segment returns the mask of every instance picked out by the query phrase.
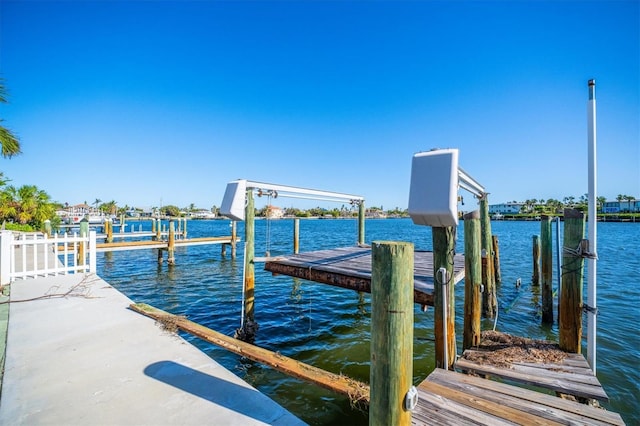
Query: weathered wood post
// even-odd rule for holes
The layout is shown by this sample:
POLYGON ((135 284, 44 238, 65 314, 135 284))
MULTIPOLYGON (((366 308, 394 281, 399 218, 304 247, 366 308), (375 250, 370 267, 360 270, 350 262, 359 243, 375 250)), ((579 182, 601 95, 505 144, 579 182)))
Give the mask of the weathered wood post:
POLYGON ((533 260, 532 271, 533 269, 532 276, 532 286, 539 286, 540 284, 540 237, 537 235, 532 235, 532 256, 533 260))
POLYGON ((182 236, 183 239, 187 239, 187 219, 185 216, 184 220, 182 236))
POLYGON ((434 290, 434 317, 436 360, 436 366, 445 369, 449 369, 455 360, 455 298, 453 278, 454 251, 455 247, 454 227, 432 227, 433 250, 434 290), (445 311, 447 315, 446 332, 443 317, 445 311), (440 273, 441 268, 445 270, 446 274, 440 273))
POLYGON ((113 241, 113 224, 111 219, 105 219, 105 224, 107 231, 107 235, 106 242, 108 243, 112 243, 113 241))
POLYGON ((158 217, 157 221, 156 232, 156 238, 155 236, 156 241, 161 241, 162 237, 162 232, 161 227, 162 229, 162 223, 160 219, 158 217))
POLYGON ((553 324, 554 319, 553 312, 553 292, 552 288, 553 278, 553 265, 552 238, 551 217, 547 215, 541 215, 541 259, 542 297, 542 324, 553 324))
POLYGON ((248 188, 246 193, 245 224, 244 282, 244 305, 244 309, 241 328, 236 331, 236 338, 249 342, 253 342, 258 328, 254 315, 255 279, 255 269, 254 265, 255 249, 255 209, 254 205, 253 188, 248 188))
MULTIPOLYGON (((85 216, 79 223, 79 237, 86 238, 89 234, 89 221, 85 216)), ((78 265, 85 265, 86 249, 86 245, 84 241, 83 241, 78 244, 78 265)))
POLYGON ((501 283, 501 268, 500 264, 499 243, 497 235, 492 235, 492 244, 494 256, 494 279, 496 284, 501 283))
POLYGON ((483 313, 485 317, 492 318, 497 314, 497 305, 496 292, 493 269, 492 237, 488 201, 488 197, 486 194, 479 200, 481 228, 482 267, 483 301, 483 313))
POLYGON ((359 204, 358 217, 358 244, 364 245, 365 241, 365 204, 364 200, 360 200, 359 204))
POLYGON ((411 425, 411 412, 405 408, 405 400, 412 385, 413 365, 413 290, 414 248, 412 243, 400 242, 376 241, 372 245, 371 308, 371 357, 369 425, 411 425))
POLYGON ((237 222, 232 220, 231 225, 231 253, 232 259, 236 259, 237 247, 237 222))
POLYGON ((125 220, 125 216, 126 215, 122 214, 120 216, 120 231, 121 233, 125 232, 125 227, 126 225, 125 220))
POLYGON ((463 344, 463 350, 480 345, 481 333, 482 293, 481 291, 482 281, 481 235, 480 215, 478 211, 473 211, 464 215, 464 224, 465 284, 464 317, 463 344))
POLYGON ((168 257, 167 261, 168 265, 175 265, 175 224, 173 219, 170 219, 169 223, 168 244, 168 257))
POLYGON ((584 237, 585 225, 585 218, 582 212, 572 209, 564 209, 564 234, 562 272, 562 283, 559 304, 559 345, 562 350, 574 353, 581 353, 582 317, 582 308, 584 268, 584 259, 580 253, 581 243, 584 237))
POLYGON ((294 219, 293 238, 293 253, 298 255, 299 251, 299 227, 300 221, 299 217, 294 219))
MULTIPOLYGON (((151 218, 151 231, 154 235, 156 232, 156 222, 155 218, 151 218)), ((154 236, 153 235, 152 240, 156 240, 157 238, 158 237, 154 236)))
POLYGON ((52 230, 51 221, 48 219, 47 218, 44 222, 44 231, 45 233, 49 238, 52 234, 52 230))

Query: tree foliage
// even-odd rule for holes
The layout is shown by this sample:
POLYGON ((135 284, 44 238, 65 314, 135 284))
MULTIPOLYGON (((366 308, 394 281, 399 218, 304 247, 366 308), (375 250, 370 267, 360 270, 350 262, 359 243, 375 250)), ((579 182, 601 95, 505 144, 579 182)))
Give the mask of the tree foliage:
MULTIPOLYGON (((1 124, 5 121, 0 117, 0 135, 1 155, 5 158, 10 158, 13 156, 21 153, 20 143, 17 137, 12 133, 13 132, 1 124)), ((8 99, 4 83, 4 79, 0 78, 0 103, 8 103, 8 99)))

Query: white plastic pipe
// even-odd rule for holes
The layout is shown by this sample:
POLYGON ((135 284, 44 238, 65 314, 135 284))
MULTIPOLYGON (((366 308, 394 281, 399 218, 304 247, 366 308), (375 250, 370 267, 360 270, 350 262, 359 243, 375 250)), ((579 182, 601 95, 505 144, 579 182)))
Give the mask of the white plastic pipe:
MULTIPOLYGON (((588 230, 589 252, 597 254, 597 210, 596 201, 597 187, 596 183, 597 179, 596 145, 596 110, 595 87, 595 80, 589 80, 588 84, 589 92, 587 113, 588 111, 588 230)), ((595 375, 596 372, 596 335, 597 309, 596 295, 597 281, 596 276, 597 266, 597 259, 592 256, 588 260, 588 292, 587 303, 590 308, 587 315, 587 360, 595 375)))

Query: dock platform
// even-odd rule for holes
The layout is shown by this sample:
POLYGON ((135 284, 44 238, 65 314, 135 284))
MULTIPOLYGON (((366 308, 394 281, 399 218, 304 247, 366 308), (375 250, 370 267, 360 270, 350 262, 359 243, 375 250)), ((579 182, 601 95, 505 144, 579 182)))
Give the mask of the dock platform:
POLYGON ((494 425, 511 425, 515 424, 528 425, 625 425, 619 414, 591 406, 511 385, 442 369, 435 369, 418 387, 419 398, 417 407, 412 414, 412 425, 475 425, 479 424, 494 425))
MULTIPOLYGON (((264 269, 271 272, 275 275, 280 274, 363 292, 371 293, 371 273, 372 267, 371 248, 364 246, 348 247, 302 253, 293 255, 272 257, 265 260, 264 269)), ((434 301, 433 260, 433 253, 425 251, 414 251, 414 302, 423 305, 433 306, 434 301)), ((454 279, 456 283, 464 279, 464 255, 454 255, 454 279)))
POLYGON ((584 357, 580 354, 568 353, 561 351, 556 343, 519 337, 492 331, 484 331, 481 343, 477 348, 465 350, 463 354, 454 364, 457 369, 480 375, 485 375, 553 391, 562 394, 568 395, 587 400, 591 399, 608 402, 609 398, 584 357))
POLYGON ((151 320, 127 308, 133 302, 94 274, 70 274, 14 281, 11 286, 5 366, 0 403, 0 424, 11 425, 74 424, 125 424, 148 425, 189 424, 300 425, 305 424, 266 396, 220 365, 194 346, 177 336, 164 331, 151 320))
MULTIPOLYGON (((169 245, 168 241, 159 241, 148 240, 144 241, 124 241, 108 243, 96 243, 96 252, 120 251, 129 250, 154 249, 167 249, 169 245)), ((218 244, 232 244, 233 240, 231 236, 223 236, 219 237, 204 237, 185 239, 176 239, 174 243, 175 247, 218 244)), ((240 238, 236 238, 236 242, 240 242, 240 238)))

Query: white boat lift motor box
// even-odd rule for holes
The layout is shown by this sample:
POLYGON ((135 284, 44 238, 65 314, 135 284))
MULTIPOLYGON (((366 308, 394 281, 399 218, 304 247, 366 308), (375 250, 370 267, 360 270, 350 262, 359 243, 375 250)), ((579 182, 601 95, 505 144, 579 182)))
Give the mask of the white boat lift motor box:
POLYGON ((413 157, 412 163, 408 213, 415 224, 436 227, 458 226, 458 187, 459 171, 458 162, 459 154, 458 149, 438 149, 430 151, 417 153, 413 157))
POLYGON ((230 182, 227 184, 220 209, 220 214, 229 218, 235 221, 244 221, 245 217, 246 193, 247 185, 247 181, 243 179, 230 182))

